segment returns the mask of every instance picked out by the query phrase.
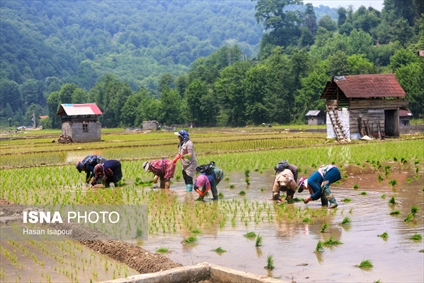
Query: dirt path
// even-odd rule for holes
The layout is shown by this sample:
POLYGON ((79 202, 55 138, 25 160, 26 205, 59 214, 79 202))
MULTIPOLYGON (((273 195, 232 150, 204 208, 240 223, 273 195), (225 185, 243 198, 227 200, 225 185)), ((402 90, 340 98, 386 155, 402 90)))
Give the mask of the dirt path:
MULTIPOLYGON (((106 255, 115 260, 123 263, 142 274, 147 273, 157 272, 162 270, 166 270, 181 266, 181 264, 177 263, 162 255, 150 252, 132 244, 117 240, 77 240, 81 243, 91 249, 102 254, 106 255)), ((27 207, 25 206, 16 204, 0 198, 1 211, 1 215, 5 217, 20 214, 27 207)))

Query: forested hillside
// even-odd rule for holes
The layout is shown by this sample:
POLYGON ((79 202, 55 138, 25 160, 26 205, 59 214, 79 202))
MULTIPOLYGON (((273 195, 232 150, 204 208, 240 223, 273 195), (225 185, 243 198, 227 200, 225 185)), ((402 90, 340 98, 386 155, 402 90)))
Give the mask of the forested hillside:
POLYGON ((54 117, 60 103, 77 103, 96 102, 104 112, 100 120, 106 127, 127 126, 140 126, 143 120, 156 119, 165 124, 180 124, 192 122, 198 125, 229 125, 238 126, 268 122, 288 123, 302 121, 307 109, 323 109, 323 102, 318 99, 326 81, 334 75, 395 72, 411 103, 411 109, 416 117, 423 114, 424 80, 420 79, 424 71, 423 57, 417 57, 417 51, 424 49, 424 37, 423 2, 418 0, 385 0, 383 12, 362 6, 357 11, 347 8, 316 10, 311 4, 303 5, 301 0, 213 1, 36 1, 6 0, 0 2, 1 13, 0 56, 0 96, 1 116, 12 124, 29 124, 33 113, 52 117, 42 122, 44 127, 58 127, 61 122, 54 117))

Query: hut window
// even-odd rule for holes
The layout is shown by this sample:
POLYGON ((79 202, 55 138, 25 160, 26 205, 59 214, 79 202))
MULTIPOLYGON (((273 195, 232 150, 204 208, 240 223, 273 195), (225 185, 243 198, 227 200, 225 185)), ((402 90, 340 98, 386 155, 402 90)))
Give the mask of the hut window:
POLYGON ((83 125, 83 132, 88 132, 88 124, 84 123, 83 123, 82 127, 83 125))

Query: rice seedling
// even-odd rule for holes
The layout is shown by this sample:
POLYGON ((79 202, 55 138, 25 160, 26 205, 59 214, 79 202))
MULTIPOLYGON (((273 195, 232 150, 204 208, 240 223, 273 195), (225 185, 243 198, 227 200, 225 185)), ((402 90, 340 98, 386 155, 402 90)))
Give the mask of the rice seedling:
POLYGON ((256 247, 262 246, 262 237, 259 233, 256 237, 255 244, 256 247))
POLYGON ((351 202, 351 199, 349 198, 345 198, 341 201, 347 203, 351 202))
POLYGON ((275 268, 274 266, 274 262, 273 257, 274 256, 271 255, 267 256, 267 265, 264 267, 269 270, 273 270, 275 268))
POLYGON ((398 210, 393 210, 395 211, 391 211, 390 214, 391 215, 399 215, 400 213, 400 211, 398 210))
POLYGON ((192 233, 195 234, 199 234, 202 232, 200 230, 196 228, 196 229, 191 230, 192 233))
POLYGON ((384 195, 383 193, 381 196, 382 199, 385 199, 386 197, 385 193, 384 195))
POLYGON ((418 213, 419 209, 418 206, 415 205, 411 207, 411 213, 415 218, 417 211, 418 213))
POLYGON ((311 220, 307 217, 303 219, 302 222, 303 223, 307 224, 311 222, 311 220))
POLYGON ((353 189, 355 189, 355 190, 359 188, 359 185, 358 184, 354 184, 353 189))
POLYGON ((380 175, 378 175, 378 180, 379 182, 384 180, 384 178, 380 175))
POLYGON ((219 254, 221 254, 227 252, 226 250, 225 250, 220 247, 217 248, 212 250, 213 251, 219 254))
POLYGON ((381 239, 387 239, 389 237, 387 232, 385 232, 379 235, 376 236, 383 238, 381 239))
POLYGON ((367 192, 364 191, 359 194, 361 195, 367 195, 367 192))
POLYGON ((405 217, 404 222, 412 222, 414 218, 413 214, 411 213, 410 213, 405 217))
POLYGON ((244 237, 249 238, 255 238, 257 236, 255 232, 249 232, 245 234, 244 233, 244 237))
POLYGON ((390 186, 394 187, 397 183, 397 181, 398 180, 395 179, 391 180, 388 182, 390 186))
POLYGON ((189 244, 193 244, 197 242, 198 241, 197 237, 193 236, 191 236, 183 240, 183 243, 189 244))
POLYGON ((320 231, 322 233, 323 233, 327 230, 328 226, 328 224, 326 223, 324 223, 321 228, 320 231))
POLYGON ((422 239, 422 235, 417 233, 413 235, 409 238, 412 240, 417 241, 421 241, 422 239))
POLYGON ((316 253, 320 253, 324 252, 324 247, 323 242, 319 241, 318 242, 316 246, 315 251, 316 253))
POLYGON ((368 269, 373 268, 373 265, 371 260, 363 260, 357 267, 364 269, 368 269))
POLYGON ((351 224, 351 219, 349 217, 345 217, 342 221, 341 224, 343 225, 347 225, 351 224))
POLYGON ((224 195, 221 191, 218 195, 219 198, 224 198, 224 195))
POLYGON ((333 239, 333 237, 329 237, 331 238, 329 239, 328 240, 323 242, 323 245, 328 246, 330 246, 339 245, 343 243, 337 240, 333 239))
POLYGON ((234 183, 233 185, 232 183, 229 187, 230 189, 234 189, 235 187, 234 183))
POLYGON ((239 192, 239 195, 242 196, 246 195, 246 192, 242 190, 242 191, 239 192))
POLYGON ((394 205, 397 203, 394 197, 392 196, 389 201, 389 204, 394 205))

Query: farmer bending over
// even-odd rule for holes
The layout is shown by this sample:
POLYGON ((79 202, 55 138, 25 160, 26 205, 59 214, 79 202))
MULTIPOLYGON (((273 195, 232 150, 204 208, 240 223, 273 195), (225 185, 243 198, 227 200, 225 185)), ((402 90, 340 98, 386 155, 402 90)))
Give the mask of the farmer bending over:
POLYGON ((93 186, 95 185, 100 176, 104 176, 102 180, 105 186, 105 187, 109 187, 112 182, 116 188, 117 185, 118 187, 118 182, 122 179, 122 175, 121 164, 118 160, 108 160, 101 164, 97 164, 94 169, 95 176, 93 182, 90 184, 93 186))
POLYGON ((282 192, 286 192, 286 196, 285 201, 289 202, 293 200, 295 192, 297 188, 296 184, 298 175, 298 168, 294 165, 289 163, 285 159, 277 164, 274 168, 276 175, 274 180, 273 189, 273 194, 272 199, 275 200, 283 201, 280 195, 280 191, 282 192))
POLYGON ((213 200, 218 200, 218 193, 217 186, 224 177, 224 171, 217 166, 216 166, 214 161, 211 161, 209 164, 201 165, 196 168, 196 172, 202 173, 197 178, 194 184, 194 190, 199 194, 199 198, 196 200, 203 200, 204 196, 210 189, 212 192, 213 200), (198 178, 201 176, 205 176, 208 182, 205 182, 205 177, 198 178))
POLYGON ((145 171, 145 172, 149 171, 153 173, 155 175, 154 179, 154 183, 156 183, 159 177, 160 179, 160 188, 163 189, 170 189, 170 179, 174 177, 174 174, 176 166, 174 162, 168 159, 163 158, 159 160, 153 160, 149 162, 147 161, 142 164, 142 166, 145 171))
POLYGON ((99 155, 90 155, 85 157, 82 161, 77 163, 76 167, 80 174, 83 170, 86 174, 86 184, 89 184, 92 178, 95 176, 94 171, 94 167, 98 164, 103 164, 106 160, 106 159, 99 155))
POLYGON ((311 195, 311 196, 303 200, 306 205, 309 201, 314 200, 321 198, 321 202, 323 207, 327 207, 330 202, 330 208, 336 208, 338 205, 329 187, 333 183, 341 179, 341 175, 339 170, 336 166, 332 165, 323 165, 314 173, 310 177, 306 179, 305 177, 300 178, 298 186, 298 193, 302 192, 304 189, 308 189, 311 195))

